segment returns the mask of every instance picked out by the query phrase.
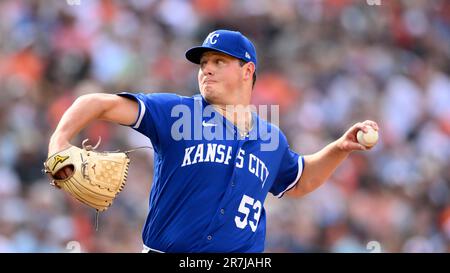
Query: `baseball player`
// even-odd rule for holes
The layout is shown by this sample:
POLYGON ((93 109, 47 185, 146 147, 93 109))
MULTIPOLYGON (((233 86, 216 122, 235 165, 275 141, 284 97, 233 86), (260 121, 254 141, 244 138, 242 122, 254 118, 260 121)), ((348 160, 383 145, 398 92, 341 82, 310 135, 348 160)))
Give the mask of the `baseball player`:
MULTIPOLYGON (((266 213, 263 205, 268 192, 280 198, 285 194, 291 196, 302 196, 319 187, 352 151, 371 149, 358 143, 356 136, 358 129, 367 132, 370 127, 378 131, 378 125, 372 121, 365 121, 354 125, 338 139, 314 154, 302 156, 290 149, 286 137, 280 129, 259 117, 256 113, 249 110, 250 100, 258 66, 255 48, 251 41, 239 32, 226 30, 217 30, 208 35, 201 46, 189 49, 186 53, 187 60, 199 65, 198 78, 200 94, 189 97, 166 93, 151 93, 90 94, 79 97, 64 114, 50 140, 49 155, 70 146, 70 140, 92 120, 105 120, 131 127, 149 138, 154 148, 154 177, 150 194, 148 215, 142 231, 144 251, 149 252, 263 252, 266 232, 266 213), (242 105, 240 114, 231 106, 242 105), (274 139, 272 147, 263 148, 263 144, 267 144, 274 139), (207 137, 206 132, 212 133, 212 137, 207 137)), ((69 177, 73 171, 69 168, 63 168, 57 175, 61 178, 69 177)))

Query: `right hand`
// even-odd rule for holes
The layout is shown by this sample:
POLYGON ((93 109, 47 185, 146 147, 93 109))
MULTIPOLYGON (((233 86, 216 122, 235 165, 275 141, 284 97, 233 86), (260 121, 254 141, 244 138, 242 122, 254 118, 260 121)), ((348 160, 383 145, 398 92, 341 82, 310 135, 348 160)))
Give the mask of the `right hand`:
POLYGON ((73 173, 73 169, 71 167, 67 166, 65 166, 54 175, 54 179, 59 180, 65 179, 71 177, 73 173))

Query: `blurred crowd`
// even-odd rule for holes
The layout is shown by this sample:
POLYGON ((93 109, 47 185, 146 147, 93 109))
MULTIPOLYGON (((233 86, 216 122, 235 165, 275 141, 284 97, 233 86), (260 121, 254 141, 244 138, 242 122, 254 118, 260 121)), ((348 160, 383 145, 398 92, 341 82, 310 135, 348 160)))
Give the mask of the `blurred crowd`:
MULTIPOLYGON (((96 92, 117 93, 122 91, 141 92, 172 92, 188 96, 198 93, 196 77, 197 67, 184 59, 185 50, 200 43, 210 31, 220 28, 239 30, 253 40, 258 49, 259 69, 252 102, 257 105, 280 104, 280 126, 287 136, 292 148, 302 154, 312 153, 339 137, 355 122, 369 119, 377 121, 380 127, 380 142, 372 151, 352 153, 325 185, 301 199, 277 198, 270 195, 265 203, 267 218, 266 252, 450 252, 450 2, 446 0, 380 0, 381 5, 371 5, 365 0, 128 0, 53 0, 49 1, 2 0, 0 4, 0 252, 141 252, 141 230, 146 216, 153 171, 152 151, 142 150, 133 153, 127 185, 109 210, 100 214, 96 231, 95 211, 80 204, 49 185, 49 180, 42 172, 49 138, 63 113, 79 95, 96 92)), ((95 141, 102 136, 101 150, 127 149, 150 143, 145 137, 126 127, 97 121, 81 132, 72 142, 78 146, 85 137, 95 141)))

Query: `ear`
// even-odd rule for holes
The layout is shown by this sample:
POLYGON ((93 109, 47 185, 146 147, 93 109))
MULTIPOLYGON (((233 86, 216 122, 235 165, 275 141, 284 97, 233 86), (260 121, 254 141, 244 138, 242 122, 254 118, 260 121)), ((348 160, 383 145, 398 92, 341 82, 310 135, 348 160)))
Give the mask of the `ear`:
POLYGON ((247 80, 252 80, 253 78, 253 74, 255 71, 255 64, 253 62, 249 62, 244 65, 244 79, 247 80))

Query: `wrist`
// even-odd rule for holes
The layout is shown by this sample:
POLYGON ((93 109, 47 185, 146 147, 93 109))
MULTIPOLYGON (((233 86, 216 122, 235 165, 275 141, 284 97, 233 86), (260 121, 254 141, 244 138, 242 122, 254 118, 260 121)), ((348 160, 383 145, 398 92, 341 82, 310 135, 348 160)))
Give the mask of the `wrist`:
POLYGON ((55 136, 57 135, 52 135, 52 136, 50 139, 48 150, 48 154, 51 155, 64 149, 70 146, 71 145, 69 141, 66 139, 61 137, 55 136))
POLYGON ((345 156, 347 156, 350 152, 346 147, 344 144, 345 144, 344 140, 342 137, 332 143, 332 149, 337 153, 341 154, 345 156))

